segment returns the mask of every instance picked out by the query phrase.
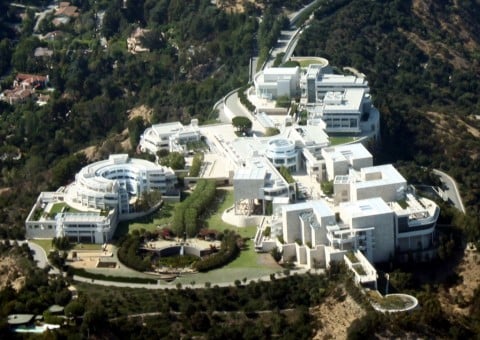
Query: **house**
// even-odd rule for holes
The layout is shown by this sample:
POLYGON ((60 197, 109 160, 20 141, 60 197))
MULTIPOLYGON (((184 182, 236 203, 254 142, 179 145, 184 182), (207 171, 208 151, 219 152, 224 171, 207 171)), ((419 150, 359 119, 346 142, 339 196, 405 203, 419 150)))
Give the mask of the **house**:
POLYGON ((18 73, 15 78, 13 85, 14 88, 18 86, 22 86, 24 88, 34 89, 38 89, 45 88, 48 84, 49 80, 49 76, 47 74, 46 76, 40 75, 30 74, 18 73))
POLYGON ((34 52, 34 57, 37 58, 47 58, 52 56, 54 51, 47 48, 41 47, 37 47, 34 52))
POLYGON ((58 17, 65 17, 74 18, 79 16, 79 10, 77 6, 72 5, 68 2, 60 2, 55 12, 55 16, 58 17))
POLYGON ((150 30, 148 29, 144 29, 137 27, 133 33, 127 39, 127 49, 130 53, 134 54, 136 53, 147 52, 151 51, 149 49, 142 46, 142 39, 146 33, 150 32, 150 30))
POLYGON ((48 84, 49 79, 48 75, 45 76, 41 75, 18 73, 15 78, 13 82, 12 89, 8 89, 0 94, 0 100, 4 101, 12 105, 16 103, 24 102, 29 99, 33 97, 36 89, 40 89, 45 88, 48 84))

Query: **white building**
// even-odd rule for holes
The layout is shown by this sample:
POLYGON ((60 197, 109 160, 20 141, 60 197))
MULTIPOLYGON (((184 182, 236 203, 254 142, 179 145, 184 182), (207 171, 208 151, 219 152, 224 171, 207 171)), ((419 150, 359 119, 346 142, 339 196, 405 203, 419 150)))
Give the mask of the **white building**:
POLYGON ((172 152, 184 152, 185 150, 184 146, 189 142, 199 141, 201 137, 197 119, 192 119, 190 125, 185 126, 179 122, 166 123, 156 124, 146 129, 140 138, 139 147, 142 152, 148 152, 155 155, 158 151, 163 149, 172 152))
POLYGON ((344 241, 352 239, 347 246, 351 249, 357 249, 362 251, 370 262, 386 262, 395 254, 395 216, 392 210, 383 199, 377 197, 368 199, 351 202, 343 202, 338 206, 339 214, 341 221, 338 225, 329 229, 328 236, 332 246, 341 249, 345 246, 344 241))
POLYGON ((340 175, 335 177, 334 184, 334 199, 336 203, 350 201, 356 201, 369 198, 380 197, 387 202, 390 202, 405 199, 405 191, 407 187, 407 183, 404 177, 390 164, 363 168, 358 171, 351 169, 348 175, 340 175))
POLYGON ((361 120, 370 115, 370 111, 373 110, 370 96, 366 92, 364 88, 348 88, 342 91, 327 92, 322 101, 318 102, 313 106, 307 107, 311 119, 321 118, 325 125, 325 129, 327 133, 351 133, 358 134, 362 132, 361 125, 361 120))
POLYGON ((361 145, 346 145, 323 149, 324 161, 329 164, 328 176, 348 171, 350 175, 338 175, 334 178, 336 205, 330 208, 324 201, 308 201, 304 203, 286 205, 282 204, 276 207, 269 223, 271 229, 278 238, 276 244, 269 239, 264 244, 259 232, 255 239, 256 249, 267 251, 276 246, 283 250, 283 261, 292 261, 307 268, 318 267, 327 267, 331 261, 345 261, 356 275, 356 282, 376 285, 376 273, 371 263, 387 262, 396 257, 402 261, 413 255, 416 260, 424 260, 435 256, 434 240, 436 223, 440 212, 439 208, 432 200, 416 197, 415 191, 392 165, 373 166, 361 167, 372 163, 371 155, 361 145))
POLYGON ((296 150, 295 143, 290 140, 283 138, 273 138, 268 141, 268 146, 265 153, 266 158, 274 165, 277 169, 283 166, 287 168, 291 172, 295 172, 299 167, 299 150, 296 150))
POLYGON ((338 146, 323 148, 321 153, 325 162, 325 174, 321 177, 327 180, 333 180, 338 175, 348 175, 350 168, 358 171, 363 168, 371 167, 373 164, 373 157, 369 151, 360 143, 353 143, 355 144, 338 145, 338 146))
POLYGON ((108 241, 113 237, 118 221, 118 209, 112 209, 108 210, 92 209, 81 211, 73 209, 65 203, 65 193, 60 191, 58 192, 42 192, 35 203, 26 220, 26 236, 28 239, 39 238, 68 237, 72 242, 81 242, 102 244, 108 241))
POLYGON ((295 185, 288 183, 278 171, 265 157, 259 156, 250 159, 245 164, 245 166, 239 167, 235 172, 233 179, 235 207, 235 213, 240 214, 247 215, 251 214, 254 209, 254 204, 257 202, 261 207, 261 215, 266 213, 267 204, 271 204, 275 197, 285 197, 291 200, 295 201, 295 185))
POLYGON ((322 121, 321 125, 327 133, 344 133, 367 136, 375 139, 379 138, 380 125, 379 112, 372 104, 368 82, 363 75, 347 75, 333 74, 327 60, 322 63, 310 64, 308 68, 268 68, 256 74, 254 78, 255 93, 258 98, 275 99, 280 96, 292 97, 297 95, 301 97, 300 104, 308 111, 308 121, 312 121, 314 125, 318 125, 318 120, 322 121))
POLYGON ((435 255, 434 246, 434 238, 436 223, 440 213, 439 207, 431 200, 424 198, 419 198, 411 193, 407 193, 405 201, 393 202, 389 202, 390 207, 394 210, 396 217, 395 233, 396 237, 396 252, 406 255, 411 251, 415 251, 418 255, 417 258, 421 260, 418 256, 428 256, 431 258, 435 255))
POLYGON ((66 236, 78 242, 104 243, 112 237, 119 220, 126 219, 145 213, 144 211, 137 211, 137 201, 144 193, 157 191, 163 194, 174 188, 176 181, 175 173, 170 169, 142 159, 134 159, 125 154, 110 155, 109 159, 93 163, 81 169, 75 177, 75 182, 58 192, 54 193, 41 193, 30 213, 26 220, 27 238, 39 238, 66 236), (56 207, 62 207, 59 211, 56 207))
POLYGON ((143 193, 155 190, 157 190, 163 194, 174 188, 176 181, 176 176, 171 168, 161 166, 146 160, 131 158, 126 154, 118 154, 114 155, 110 155, 109 159, 93 163, 81 169, 79 173, 75 176, 75 182, 67 187, 65 198, 68 204, 82 208, 105 209, 118 208, 120 215, 127 214, 134 212, 133 204, 143 193))
POLYGON ((277 68, 268 68, 258 73, 254 76, 254 83, 257 97, 260 98, 275 99, 282 96, 286 96, 290 98, 295 96, 299 93, 300 71, 300 67, 279 67, 277 68))
MULTIPOLYGON (((372 218, 370 225, 362 221, 354 221, 355 227, 342 223, 339 215, 334 213, 323 201, 310 201, 305 203, 293 204, 282 207, 280 217, 272 222, 272 229, 277 228, 277 224, 281 224, 283 231, 283 243, 278 245, 282 252, 284 261, 292 261, 307 268, 324 268, 329 266, 331 262, 348 262, 344 259, 348 253, 354 254, 359 263, 354 263, 355 267, 361 266, 362 272, 357 267, 356 275, 359 282, 376 286, 376 272, 363 252, 358 251, 367 234, 375 234, 375 228, 384 228, 372 218)), ((387 209, 385 213, 393 216, 392 212, 387 209)), ((393 233, 393 223, 390 223, 392 235, 393 233)), ((380 210, 376 212, 381 214, 380 210)))
POLYGON ((348 89, 364 89, 366 93, 369 93, 369 89, 368 82, 365 78, 352 75, 348 75, 332 74, 331 69, 329 68, 318 67, 318 65, 313 64, 308 67, 306 72, 302 76, 300 83, 302 97, 306 99, 308 104, 313 104, 322 102, 328 92, 342 92, 348 89))

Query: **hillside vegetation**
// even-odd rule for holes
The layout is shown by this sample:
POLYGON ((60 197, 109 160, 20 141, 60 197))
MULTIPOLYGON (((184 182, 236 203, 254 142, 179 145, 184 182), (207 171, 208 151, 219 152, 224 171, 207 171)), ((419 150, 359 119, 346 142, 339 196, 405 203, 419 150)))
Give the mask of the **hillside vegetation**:
POLYGON ((315 18, 298 43, 295 54, 324 56, 337 66, 353 66, 367 75, 375 104, 381 112, 382 126, 382 147, 378 156, 380 162, 394 162, 398 160, 415 161, 417 165, 444 169, 461 183, 462 195, 471 215, 463 225, 470 228, 470 238, 475 241, 480 235, 478 231, 480 211, 480 138, 480 105, 478 93, 480 88, 480 3, 476 1, 440 1, 422 0, 406 1, 402 0, 380 1, 358 0, 354 1, 336 1, 322 7, 315 14, 315 18))
MULTIPOLYGON (((359 0, 355 1, 333 1, 316 11, 315 17, 300 39, 295 51, 295 55, 313 55, 327 57, 337 67, 352 66, 366 73, 375 104, 381 112, 382 144, 375 152, 376 162, 398 162, 414 171, 420 166, 440 168, 452 175, 460 183, 462 196, 467 207, 466 217, 443 204, 441 223, 461 228, 467 240, 479 243, 480 234, 480 105, 478 94, 480 81, 480 1, 389 0, 381 1, 359 0)), ((422 309, 421 314, 382 316, 372 312, 353 323, 349 329, 350 338, 368 338, 374 335, 408 337, 418 336, 456 338, 468 337, 478 333, 480 316, 476 307, 480 294, 480 288, 462 268, 469 266, 469 271, 478 277, 479 262, 463 256, 464 244, 460 238, 453 241, 451 233, 449 243, 455 244, 461 265, 457 266, 453 257, 437 263, 435 271, 416 265, 404 266, 393 284, 400 292, 409 290, 419 298, 422 309), (422 269, 429 277, 420 278, 422 269), (449 275, 442 275, 442 270, 449 275)))

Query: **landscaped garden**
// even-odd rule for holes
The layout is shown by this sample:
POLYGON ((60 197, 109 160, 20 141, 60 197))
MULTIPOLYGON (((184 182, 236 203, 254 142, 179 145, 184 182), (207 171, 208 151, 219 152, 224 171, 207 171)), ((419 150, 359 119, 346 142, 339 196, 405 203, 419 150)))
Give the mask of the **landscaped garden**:
MULTIPOLYGON (((180 219, 174 214, 183 213, 185 217, 191 213, 189 206, 195 206, 193 199, 198 196, 197 189, 201 191, 210 190, 207 183, 203 183, 190 194, 189 198, 181 203, 165 204, 153 216, 137 221, 123 224, 117 235, 123 239, 119 245, 118 257, 125 266, 141 271, 150 271, 165 268, 175 268, 188 267, 197 273, 182 277, 178 277, 175 282, 185 283, 190 280, 198 282, 230 282, 232 278, 241 279, 250 279, 268 275, 280 271, 281 267, 269 258, 269 254, 256 254, 251 239, 255 234, 257 226, 239 227, 226 223, 222 219, 223 212, 234 204, 233 191, 226 189, 216 189, 212 203, 195 215, 197 223, 205 229, 201 230, 216 231, 215 238, 221 239, 221 246, 202 258, 186 256, 183 258, 176 253, 170 257, 159 257, 155 248, 149 249, 148 243, 154 244, 156 239, 176 240, 172 246, 178 248, 178 244, 198 243, 189 239, 182 241, 184 237, 182 230, 186 231, 185 226, 179 223, 185 223, 185 219, 180 219), (181 204, 188 204, 183 208, 181 204)), ((193 224, 188 230, 192 231, 193 224)))
POLYGON ((404 294, 391 294, 383 296, 377 291, 368 291, 368 297, 376 309, 388 311, 397 311, 406 310, 414 308, 419 302, 412 296, 404 294))
POLYGON ((355 137, 347 136, 329 136, 329 141, 330 139, 331 146, 339 145, 353 142, 356 138, 355 137))

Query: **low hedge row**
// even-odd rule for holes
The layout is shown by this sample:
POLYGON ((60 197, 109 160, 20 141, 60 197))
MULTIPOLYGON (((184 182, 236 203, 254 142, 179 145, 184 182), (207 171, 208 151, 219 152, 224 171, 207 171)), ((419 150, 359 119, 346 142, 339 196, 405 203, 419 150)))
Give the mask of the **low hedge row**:
POLYGON ((68 267, 67 272, 72 275, 76 275, 82 277, 107 281, 120 282, 130 283, 151 284, 157 284, 157 279, 140 278, 130 277, 110 276, 88 272, 86 270, 79 268, 68 267))
POLYGON ((240 249, 237 243, 238 235, 233 232, 227 232, 222 240, 221 249, 218 253, 209 256, 199 261, 195 262, 194 266, 196 270, 200 272, 204 272, 218 268, 219 268, 234 260, 240 253, 240 249))

